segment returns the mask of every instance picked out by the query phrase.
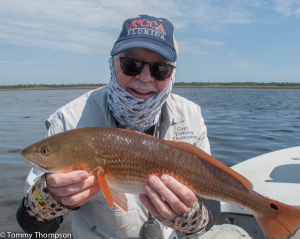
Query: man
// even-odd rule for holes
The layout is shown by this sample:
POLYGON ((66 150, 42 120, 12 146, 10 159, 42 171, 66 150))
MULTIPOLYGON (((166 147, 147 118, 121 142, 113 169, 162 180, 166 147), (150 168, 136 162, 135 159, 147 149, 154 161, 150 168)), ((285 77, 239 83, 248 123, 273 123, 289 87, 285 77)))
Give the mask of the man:
MULTIPOLYGON (((142 15, 135 18, 126 20, 119 37, 113 47, 109 61, 111 73, 109 85, 90 92, 69 103, 54 113, 46 122, 47 130, 47 136, 75 128, 92 126, 103 127, 116 127, 129 129, 147 133, 162 139, 189 142, 210 154, 210 147, 204 122, 199 106, 179 96, 171 94, 172 86, 175 80, 175 63, 177 59, 177 45, 174 35, 174 26, 166 19, 142 15)), ((197 198, 193 192, 170 176, 164 174, 161 178, 151 176, 144 188, 146 193, 138 196, 127 194, 128 202, 128 213, 124 213, 115 207, 111 210, 106 203, 96 177, 84 171, 76 171, 69 173, 43 175, 38 169, 32 169, 25 184, 25 196, 17 214, 18 222, 25 231, 55 232, 62 220, 63 215, 71 213, 72 230, 75 238, 151 238, 151 236, 162 238, 175 237, 198 237, 214 225, 220 214, 220 202, 197 198), (158 226, 151 233, 148 229, 154 224, 158 226), (152 216, 148 216, 148 212, 160 221, 154 221, 152 216), (171 230, 164 226, 172 228, 176 231, 177 235, 171 230)))

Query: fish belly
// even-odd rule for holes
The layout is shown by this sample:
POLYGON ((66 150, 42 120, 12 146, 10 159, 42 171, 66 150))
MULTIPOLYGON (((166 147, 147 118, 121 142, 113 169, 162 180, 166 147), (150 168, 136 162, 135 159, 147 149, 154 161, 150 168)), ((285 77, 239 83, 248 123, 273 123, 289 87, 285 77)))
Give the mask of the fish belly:
POLYGON ((139 195, 140 194, 145 194, 145 193, 144 189, 143 189, 146 184, 146 183, 144 184, 140 182, 130 181, 131 180, 126 180, 121 183, 113 182, 109 182, 111 181, 107 180, 110 188, 114 190, 126 193, 139 195))

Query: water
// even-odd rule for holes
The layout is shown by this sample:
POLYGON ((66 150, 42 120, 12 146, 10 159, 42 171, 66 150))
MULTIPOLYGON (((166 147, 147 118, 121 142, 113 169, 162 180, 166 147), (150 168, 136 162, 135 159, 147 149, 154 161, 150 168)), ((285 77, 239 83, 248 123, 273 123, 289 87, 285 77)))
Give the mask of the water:
POLYGON ((204 119, 208 129, 208 136, 211 144, 212 156, 222 161, 230 166, 256 156, 273 151, 290 147, 300 145, 300 90, 272 89, 176 89, 173 91, 201 106, 204 119))
MULTIPOLYGON (((172 91, 200 105, 202 109, 202 113, 206 123, 213 156, 230 166, 256 156, 273 151, 300 145, 300 90, 272 89, 185 89, 177 88, 172 91)), ((2 214, 0 221, 0 231, 22 232, 15 219, 16 211, 20 204, 23 197, 23 186, 27 175, 30 169, 25 163, 19 153, 24 148, 30 144, 44 138, 46 131, 44 122, 55 110, 89 90, 45 90, 43 91, 0 91, 0 210, 2 214)), ((68 216, 62 226, 59 232, 70 232, 68 216)))

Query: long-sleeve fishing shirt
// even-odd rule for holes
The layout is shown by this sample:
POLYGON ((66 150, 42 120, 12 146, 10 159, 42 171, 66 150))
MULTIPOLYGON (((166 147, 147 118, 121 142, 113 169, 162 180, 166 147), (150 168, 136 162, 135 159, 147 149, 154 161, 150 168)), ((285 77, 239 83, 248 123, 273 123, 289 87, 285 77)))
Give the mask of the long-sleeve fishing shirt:
MULTIPOLYGON (((80 207, 80 209, 71 213, 71 217, 72 231, 75 238, 138 238, 141 226, 148 218, 148 212, 138 199, 137 195, 127 194, 128 202, 128 213, 124 213, 117 208, 110 209, 101 191, 97 195, 80 207)), ((204 123, 200 107, 194 103, 186 99, 175 94, 171 94, 162 108, 161 120, 155 133, 156 138, 190 143, 210 154, 210 145, 207 136, 207 129, 204 123)), ((47 137, 58 133, 77 128, 84 127, 117 127, 117 123, 109 111, 107 100, 107 86, 89 92, 70 102, 52 114, 46 122, 47 132, 47 137)), ((17 214, 18 221, 22 228, 28 231, 45 231, 52 232, 57 229, 61 221, 60 217, 45 223, 41 222, 36 222, 27 215, 25 209, 21 206, 17 214)), ((202 202, 209 212, 209 228, 215 223, 219 216, 220 212, 220 203, 215 201, 202 199, 202 202)), ((44 173, 34 168, 30 172, 26 181, 24 189, 24 194, 40 177, 44 173)), ((185 238, 184 234, 177 233, 179 237, 185 238)))

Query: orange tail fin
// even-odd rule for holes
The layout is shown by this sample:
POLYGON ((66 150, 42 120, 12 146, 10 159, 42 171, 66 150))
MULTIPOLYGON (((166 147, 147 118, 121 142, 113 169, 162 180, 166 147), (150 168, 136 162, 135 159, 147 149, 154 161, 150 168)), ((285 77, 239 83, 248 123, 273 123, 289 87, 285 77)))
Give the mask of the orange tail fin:
POLYGON ((300 227, 300 209, 270 199, 270 205, 272 209, 273 213, 269 214, 268 216, 260 215, 255 215, 255 216, 261 227, 267 239, 287 239, 293 236, 297 231, 300 227))

